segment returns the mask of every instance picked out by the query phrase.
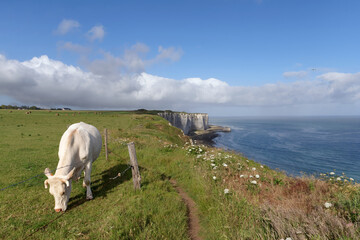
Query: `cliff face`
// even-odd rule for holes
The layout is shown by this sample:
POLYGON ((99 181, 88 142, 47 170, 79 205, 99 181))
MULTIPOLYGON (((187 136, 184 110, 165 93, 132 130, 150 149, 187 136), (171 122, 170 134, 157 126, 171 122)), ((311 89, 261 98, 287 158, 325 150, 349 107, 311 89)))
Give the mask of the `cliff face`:
POLYGON ((198 113, 194 114, 190 113, 186 113, 166 112, 161 112, 163 113, 158 113, 159 115, 167 120, 174 126, 183 130, 184 134, 188 135, 191 131, 205 130, 209 127, 208 122, 208 114, 198 113))

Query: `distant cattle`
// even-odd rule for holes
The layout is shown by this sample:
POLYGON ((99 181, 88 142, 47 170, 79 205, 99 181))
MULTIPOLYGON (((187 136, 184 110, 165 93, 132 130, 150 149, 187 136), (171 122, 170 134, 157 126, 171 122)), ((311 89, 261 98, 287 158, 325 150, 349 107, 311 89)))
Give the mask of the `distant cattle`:
POLYGON ((72 180, 79 180, 82 171, 84 170, 84 176, 83 187, 87 187, 86 196, 87 199, 93 199, 93 195, 90 186, 91 181, 90 178, 92 164, 98 157, 100 153, 102 145, 102 141, 100 133, 94 126, 81 122, 72 125, 67 129, 61 138, 58 152, 59 160, 56 171, 54 175, 50 174, 50 169, 46 168, 44 173, 48 178, 44 183, 46 189, 49 183, 50 186, 49 192, 54 196, 55 202, 55 212, 65 211, 70 197, 72 180))

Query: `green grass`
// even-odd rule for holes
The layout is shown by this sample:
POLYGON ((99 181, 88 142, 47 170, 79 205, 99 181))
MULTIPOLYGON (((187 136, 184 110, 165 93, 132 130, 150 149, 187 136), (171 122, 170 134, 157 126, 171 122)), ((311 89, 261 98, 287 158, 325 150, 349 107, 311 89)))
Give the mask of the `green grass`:
POLYGON ((46 167, 54 170, 58 162, 57 151, 61 136, 70 124, 82 121, 96 126, 102 134, 107 127, 109 135, 109 161, 105 160, 104 151, 92 166, 92 187, 95 199, 91 201, 85 201, 85 192, 80 181, 74 183, 68 210, 64 214, 54 213, 54 199, 44 187, 44 175, 0 192, 0 239, 189 239, 187 232, 187 208, 169 181, 173 177, 197 204, 201 227, 201 236, 206 239, 277 239, 289 237, 300 240, 299 230, 308 239, 359 239, 359 231, 360 195, 356 185, 310 178, 295 179, 249 160, 238 154, 217 149, 189 145, 187 137, 159 116, 147 114, 143 111, 132 112, 56 111, 33 111, 29 116, 23 111, 0 110, 0 188, 42 173, 46 167), (129 160, 127 143, 134 141, 142 179, 141 191, 134 191, 130 171, 120 178, 111 179, 126 168, 129 160), (330 201, 335 206, 330 209, 324 209, 323 205, 325 201, 330 201), (250 183, 251 179, 256 179, 256 185, 250 183), (229 189, 230 193, 224 194, 224 188, 229 189), (255 174, 260 174, 259 178, 255 178, 255 174))
MULTIPOLYGON (((143 157, 149 150, 153 156, 157 151, 146 146, 146 142, 153 138, 152 131, 147 131, 143 126, 145 122, 152 119, 147 116, 118 112, 104 112, 96 114, 92 112, 59 112, 61 116, 56 116, 55 112, 41 111, 33 111, 31 115, 26 115, 24 111, 10 111, 2 110, 0 114, 0 125, 2 134, 0 139, 1 153, 0 186, 1 188, 43 172, 47 166, 55 170, 58 160, 57 154, 60 137, 70 124, 81 121, 95 125, 102 133, 104 128, 109 128, 109 147, 112 152, 107 163, 103 153, 93 165, 92 178, 92 187, 95 197, 94 201, 85 201, 85 191, 81 186, 81 182, 74 182, 69 205, 69 209, 64 215, 53 212, 54 199, 44 187, 43 182, 47 177, 42 176, 0 192, 0 238, 15 239, 29 238, 38 239, 97 239, 101 238, 128 239, 187 239, 187 229, 186 208, 180 198, 167 179, 162 176, 157 169, 147 165, 143 157), (110 179, 126 168, 128 163, 127 141, 135 141, 137 149, 143 184, 141 191, 134 192, 130 171, 120 178, 112 180, 110 179), (45 228, 38 230, 47 224, 45 228)), ((158 138, 166 139, 167 135, 159 134, 158 138)), ((166 125, 159 117, 153 116, 164 125, 166 125)))

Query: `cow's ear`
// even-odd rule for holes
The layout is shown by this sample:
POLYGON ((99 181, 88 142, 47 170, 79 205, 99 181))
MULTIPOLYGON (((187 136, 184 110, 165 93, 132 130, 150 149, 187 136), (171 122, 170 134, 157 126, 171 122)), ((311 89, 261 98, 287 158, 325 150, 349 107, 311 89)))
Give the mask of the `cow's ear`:
POLYGON ((49 188, 48 187, 48 180, 47 178, 44 182, 45 189, 49 188))
POLYGON ((69 174, 65 176, 65 179, 68 180, 71 178, 72 178, 72 177, 74 173, 76 168, 75 167, 68 173, 69 174))
POLYGON ((47 168, 44 170, 44 174, 49 178, 53 177, 52 176, 51 172, 49 168, 47 168))

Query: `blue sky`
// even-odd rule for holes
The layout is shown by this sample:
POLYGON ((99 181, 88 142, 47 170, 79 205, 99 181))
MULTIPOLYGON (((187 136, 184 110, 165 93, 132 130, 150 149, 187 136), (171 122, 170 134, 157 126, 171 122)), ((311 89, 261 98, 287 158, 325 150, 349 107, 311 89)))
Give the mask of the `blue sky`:
POLYGON ((77 109, 127 109, 142 108, 183 110, 191 112, 208 112, 213 115, 339 115, 360 114, 360 93, 359 54, 360 30, 359 1, 233 0, 217 0, 193 1, 0 1, 0 53, 3 66, 0 70, 0 102, 4 104, 13 103, 48 107, 55 106, 67 106, 77 109))

